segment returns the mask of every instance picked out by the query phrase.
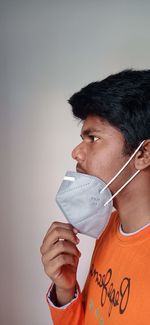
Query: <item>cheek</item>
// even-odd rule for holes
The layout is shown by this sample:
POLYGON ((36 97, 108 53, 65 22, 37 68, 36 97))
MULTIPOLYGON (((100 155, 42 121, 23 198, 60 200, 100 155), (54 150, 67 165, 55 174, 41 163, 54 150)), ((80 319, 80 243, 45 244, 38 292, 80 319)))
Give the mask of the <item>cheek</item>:
POLYGON ((108 183, 114 176, 119 170, 123 165, 126 162, 121 158, 123 157, 116 157, 116 153, 114 156, 114 153, 110 150, 107 154, 103 152, 103 154, 99 154, 92 152, 92 154, 88 156, 87 164, 86 168, 88 173, 92 175, 102 179, 104 182, 108 183))
POLYGON ((109 157, 105 157, 105 155, 101 154, 102 155, 92 152, 90 156, 89 154, 86 164, 86 169, 89 174, 97 177, 100 178, 106 182, 106 181, 110 180, 111 174, 111 159, 110 161, 109 157))

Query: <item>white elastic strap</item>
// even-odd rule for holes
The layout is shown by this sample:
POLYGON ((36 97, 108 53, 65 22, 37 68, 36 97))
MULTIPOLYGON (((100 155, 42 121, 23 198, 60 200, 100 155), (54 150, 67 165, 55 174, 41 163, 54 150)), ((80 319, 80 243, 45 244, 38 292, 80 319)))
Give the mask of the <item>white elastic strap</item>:
POLYGON ((112 198, 115 198, 120 192, 121 191, 122 191, 124 187, 130 183, 140 171, 141 170, 137 170, 133 176, 118 190, 104 205, 105 206, 110 202, 114 199, 112 198))
POLYGON ((106 191, 106 189, 110 184, 111 186, 111 184, 122 172, 130 162, 132 159, 136 154, 142 146, 145 140, 143 141, 142 141, 138 147, 133 153, 131 157, 129 159, 125 164, 119 171, 109 182, 102 190, 101 192, 103 192, 105 189, 106 191))
MULTIPOLYGON (((101 191, 102 192, 110 185, 111 185, 113 181, 117 178, 126 167, 130 162, 139 150, 143 144, 145 140, 144 141, 143 140, 135 151, 131 156, 127 162, 125 164, 118 172, 106 185, 101 191)), ((134 174, 133 177, 134 179, 134 174)), ((127 182, 126 184, 128 184, 127 182)))
MULTIPOLYGON (((135 151, 131 156, 127 162, 125 164, 118 172, 109 182, 102 190, 101 192, 102 192, 117 178, 130 162, 139 150, 145 141, 146 140, 142 141, 135 151)), ((126 186, 131 182, 140 171, 141 170, 137 170, 135 173, 123 186, 115 193, 114 194, 107 202, 105 202, 104 206, 105 206, 115 198, 124 188, 126 186)))

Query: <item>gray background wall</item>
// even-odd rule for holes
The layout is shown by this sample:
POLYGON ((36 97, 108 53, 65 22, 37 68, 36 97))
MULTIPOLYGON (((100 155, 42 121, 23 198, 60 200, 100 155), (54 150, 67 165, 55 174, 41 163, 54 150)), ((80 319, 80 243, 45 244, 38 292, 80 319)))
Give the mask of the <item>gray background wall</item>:
MULTIPOLYGON (((150 2, 145 0, 130 1, 104 0, 56 1, 44 0, 38 1, 0 0, 0 7, 0 231, 0 325, 41 325, 52 324, 45 300, 45 294, 51 282, 43 271, 39 249, 45 233, 53 220, 65 220, 55 203, 55 195, 66 169, 74 169, 75 165, 70 156, 71 149, 80 141, 79 135, 80 127, 71 114, 67 100, 72 93, 93 80, 101 79, 107 75, 128 67, 141 68, 150 68, 150 2)), ((81 235, 80 249, 82 253, 78 274, 78 278, 82 289, 88 269, 94 241, 81 235)))

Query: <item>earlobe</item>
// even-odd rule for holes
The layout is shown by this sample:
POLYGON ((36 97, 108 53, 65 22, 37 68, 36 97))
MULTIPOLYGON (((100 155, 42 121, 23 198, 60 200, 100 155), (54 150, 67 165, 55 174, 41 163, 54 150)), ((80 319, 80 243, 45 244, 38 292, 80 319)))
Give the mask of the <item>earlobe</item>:
POLYGON ((135 168, 140 170, 144 170, 146 168, 150 166, 150 139, 146 140, 145 140, 142 146, 138 152, 137 153, 135 157, 135 168))

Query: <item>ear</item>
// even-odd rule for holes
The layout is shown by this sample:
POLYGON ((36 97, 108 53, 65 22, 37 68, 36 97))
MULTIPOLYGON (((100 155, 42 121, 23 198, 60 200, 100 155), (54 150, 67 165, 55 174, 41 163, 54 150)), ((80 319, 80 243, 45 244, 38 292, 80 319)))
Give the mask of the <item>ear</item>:
POLYGON ((145 140, 142 146, 137 153, 135 157, 135 162, 134 160, 135 168, 139 170, 143 170, 148 167, 150 166, 150 139, 146 140, 145 140))

